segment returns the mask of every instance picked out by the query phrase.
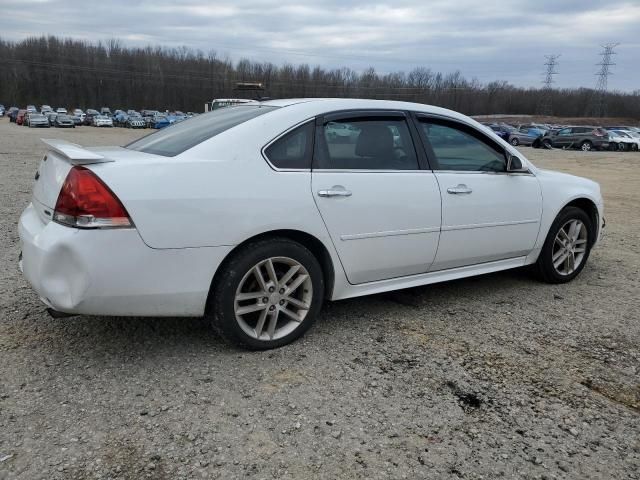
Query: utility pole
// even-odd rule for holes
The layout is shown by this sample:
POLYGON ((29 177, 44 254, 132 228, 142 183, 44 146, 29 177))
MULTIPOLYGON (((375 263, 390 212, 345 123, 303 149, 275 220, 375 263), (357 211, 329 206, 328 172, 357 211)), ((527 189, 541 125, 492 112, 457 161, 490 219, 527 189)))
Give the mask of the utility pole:
POLYGON ((602 61, 596 65, 601 67, 599 71, 596 75, 598 77, 596 86, 591 105, 591 110, 594 116, 599 117, 604 117, 607 113, 607 104, 606 100, 608 81, 608 76, 612 74, 610 67, 615 65, 611 57, 617 53, 613 51, 620 43, 610 43, 608 44, 602 45, 603 50, 600 54, 602 57, 602 61))
POLYGON ((555 82, 554 75, 557 75, 556 67, 558 63, 559 54, 554 54, 552 55, 545 55, 546 63, 545 61, 546 70, 544 79, 542 82, 544 86, 541 91, 540 101, 538 105, 538 112, 539 114, 548 116, 553 114, 552 95, 552 87, 555 82))

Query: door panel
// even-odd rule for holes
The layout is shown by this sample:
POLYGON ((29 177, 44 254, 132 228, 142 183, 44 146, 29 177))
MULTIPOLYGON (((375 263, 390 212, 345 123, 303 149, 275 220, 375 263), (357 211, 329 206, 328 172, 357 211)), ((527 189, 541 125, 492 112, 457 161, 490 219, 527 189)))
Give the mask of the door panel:
POLYGON ((356 284, 427 272, 435 257, 439 240, 441 217, 441 198, 434 172, 420 169, 424 164, 424 152, 416 150, 417 134, 408 123, 406 113, 399 111, 350 111, 329 114, 317 122, 312 175, 312 193, 343 266, 349 282, 356 284))
POLYGON ((440 188, 442 200, 442 226, 438 251, 431 270, 440 270, 523 256, 528 254, 533 249, 538 233, 542 209, 541 191, 538 181, 532 174, 506 173, 506 156, 503 147, 477 128, 451 119, 418 117, 420 131, 440 188))
POLYGON ((442 231, 437 255, 431 270, 439 270, 527 255, 533 248, 538 234, 542 209, 541 191, 537 180, 533 175, 519 174, 463 173, 435 172, 442 191, 442 231), (471 193, 461 194, 449 193, 448 189, 464 184, 471 193))
POLYGON ((349 282, 355 284, 427 272, 435 258, 440 234, 441 208, 441 198, 437 182, 433 173, 428 171, 385 172, 331 171, 316 171, 312 171, 312 190, 317 206, 326 225, 346 273, 349 282), (320 191, 345 191, 351 195, 320 196, 320 191))

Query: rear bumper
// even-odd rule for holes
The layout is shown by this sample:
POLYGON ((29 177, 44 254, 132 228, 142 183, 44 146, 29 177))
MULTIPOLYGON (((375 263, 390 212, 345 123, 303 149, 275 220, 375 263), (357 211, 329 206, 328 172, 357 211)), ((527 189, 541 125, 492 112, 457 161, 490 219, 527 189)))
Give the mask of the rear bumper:
POLYGON ((20 266, 25 277, 46 305, 60 312, 79 314, 127 316, 202 316, 214 272, 232 247, 216 247, 173 249, 152 249, 144 243, 135 229, 83 230, 66 227, 50 221, 43 221, 31 203, 20 217, 19 229, 22 251, 20 266))

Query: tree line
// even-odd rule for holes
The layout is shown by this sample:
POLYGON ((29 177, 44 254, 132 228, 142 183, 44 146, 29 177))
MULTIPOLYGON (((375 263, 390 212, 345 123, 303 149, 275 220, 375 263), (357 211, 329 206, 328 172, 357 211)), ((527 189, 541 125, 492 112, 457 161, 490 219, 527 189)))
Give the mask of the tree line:
MULTIPOLYGON (((16 42, 0 39, 0 104, 22 106, 28 104, 88 108, 147 108, 202 112, 204 103, 215 98, 242 97, 246 95, 236 90, 237 82, 261 82, 267 87, 263 95, 273 98, 326 97, 350 97, 399 100, 431 104, 459 111, 469 115, 494 114, 539 114, 542 96, 550 95, 554 115, 569 117, 589 116, 595 90, 586 88, 556 89, 545 92, 541 89, 517 87, 502 80, 486 83, 466 78, 459 72, 443 74, 424 67, 418 67, 408 72, 378 73, 372 67, 360 72, 346 67, 329 69, 318 66, 285 64, 281 65, 244 59, 235 62, 212 51, 208 53, 187 48, 128 47, 116 39, 96 44, 74 39, 41 36, 16 42)), ((632 93, 608 92, 605 98, 608 116, 640 119, 640 90, 632 93)))

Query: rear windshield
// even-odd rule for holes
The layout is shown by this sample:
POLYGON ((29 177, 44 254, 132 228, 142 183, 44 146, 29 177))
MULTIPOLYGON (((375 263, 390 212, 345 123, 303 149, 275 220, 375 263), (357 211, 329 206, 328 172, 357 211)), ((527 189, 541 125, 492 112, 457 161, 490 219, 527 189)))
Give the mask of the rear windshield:
POLYGON ((257 105, 258 106, 241 106, 227 107, 204 114, 199 115, 165 128, 131 143, 124 148, 164 156, 175 156, 217 135, 242 123, 274 110, 279 107, 257 105))

